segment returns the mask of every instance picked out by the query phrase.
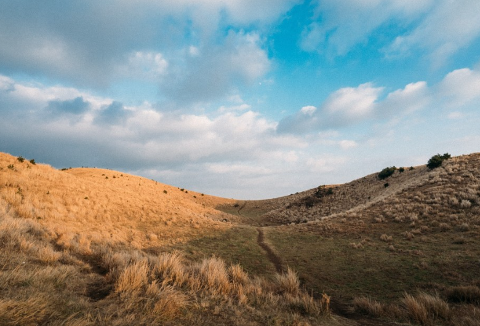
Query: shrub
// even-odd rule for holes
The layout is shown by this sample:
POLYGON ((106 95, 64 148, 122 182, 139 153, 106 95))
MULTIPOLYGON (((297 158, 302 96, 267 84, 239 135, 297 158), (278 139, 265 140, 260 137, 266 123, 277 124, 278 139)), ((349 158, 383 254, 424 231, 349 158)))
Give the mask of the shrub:
POLYGON ((358 297, 353 300, 353 304, 356 311, 360 313, 377 317, 381 316, 383 314, 384 308, 381 303, 378 302, 370 298, 364 297, 358 297))
POLYGON ((384 186, 385 188, 389 187, 389 183, 385 183, 384 186))
POLYGON ((163 190, 163 193, 166 194, 168 193, 167 190, 163 190))
POLYGON ((21 156, 20 156, 16 159, 21 163, 23 163, 25 159, 21 156))
POLYGON ((276 278, 278 289, 280 293, 288 293, 288 294, 296 296, 300 291, 300 281, 299 281, 297 273, 288 267, 287 270, 288 271, 284 274, 276 274, 276 278))
POLYGON ((402 173, 406 170, 405 169, 404 167, 400 167, 399 170, 400 173, 402 173))
POLYGON ((315 193, 315 195, 317 198, 321 198, 325 196, 331 195, 333 194, 333 190, 334 189, 330 188, 327 189, 325 185, 323 185, 318 187, 315 193))
POLYGON ((32 159, 29 161, 32 165, 36 165, 36 163, 34 159, 32 159))
POLYGON ((448 159, 451 158, 451 155, 447 153, 446 153, 442 155, 438 154, 435 155, 430 158, 427 164, 427 167, 431 170, 436 168, 442 165, 443 161, 448 159))
POLYGON ((390 167, 388 167, 383 169, 378 175, 378 178, 381 180, 385 179, 394 174, 394 172, 398 169, 394 166, 390 167))
POLYGON ((14 170, 14 166, 15 165, 11 164, 6 167, 9 169, 14 170))

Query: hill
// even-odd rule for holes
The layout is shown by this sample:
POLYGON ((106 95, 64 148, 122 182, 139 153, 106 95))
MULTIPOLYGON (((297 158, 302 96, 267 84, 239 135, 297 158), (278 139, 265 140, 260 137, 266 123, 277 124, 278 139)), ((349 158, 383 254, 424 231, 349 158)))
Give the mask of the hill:
POLYGON ((236 214, 246 222, 254 220, 259 225, 263 225, 262 231, 284 266, 295 266, 304 285, 317 293, 326 292, 332 295, 334 311, 348 317, 360 319, 365 315, 390 322, 396 321, 432 325, 480 325, 473 304, 480 302, 480 208, 480 153, 446 159, 440 167, 431 170, 424 165, 410 168, 398 169, 389 177, 381 180, 376 173, 342 185, 322 186, 289 196, 265 201, 241 201, 221 208, 225 211, 236 213, 232 208, 237 206, 236 214), (429 300, 436 300, 449 307, 448 316, 438 317, 438 312, 429 311, 423 304, 422 317, 411 311, 406 302, 406 293, 419 296, 428 296, 429 300))
POLYGON ((479 325, 480 283, 480 153, 447 159, 436 169, 419 166, 395 170, 393 174, 383 179, 375 173, 342 185, 320 185, 313 189, 279 198, 253 201, 236 201, 202 194, 116 171, 87 168, 59 170, 0 153, 0 319, 6 325, 129 325, 133 324, 256 325, 479 325))
MULTIPOLYGON (((0 325, 176 325, 181 324, 212 325, 321 324, 339 325, 338 321, 329 317, 328 296, 318 301, 301 289, 295 272, 290 270, 283 274, 272 274, 268 277, 256 277, 232 260, 226 262, 202 249, 180 252, 177 248, 224 234, 238 233, 234 228, 236 217, 217 210, 216 206, 227 205, 231 200, 210 196, 166 185, 150 180, 114 171, 88 168, 60 170, 0 152, 0 325)), ((253 255, 262 256, 261 248, 254 243, 253 255)))

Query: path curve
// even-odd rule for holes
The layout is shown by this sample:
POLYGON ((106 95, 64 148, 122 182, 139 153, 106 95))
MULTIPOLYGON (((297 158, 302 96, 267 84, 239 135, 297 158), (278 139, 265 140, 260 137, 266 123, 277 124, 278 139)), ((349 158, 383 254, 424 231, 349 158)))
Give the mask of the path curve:
POLYGON ((265 251, 269 260, 274 264, 275 268, 278 273, 283 273, 284 270, 282 266, 282 261, 280 257, 276 255, 274 251, 272 249, 265 241, 265 237, 262 228, 257 228, 258 233, 257 242, 260 247, 265 251))

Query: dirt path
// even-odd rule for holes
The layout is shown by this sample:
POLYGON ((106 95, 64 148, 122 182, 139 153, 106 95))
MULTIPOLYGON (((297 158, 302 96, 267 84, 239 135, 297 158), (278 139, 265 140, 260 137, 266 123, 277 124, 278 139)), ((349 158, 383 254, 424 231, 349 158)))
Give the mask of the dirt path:
POLYGON ((258 233, 257 242, 258 244, 267 254, 268 259, 273 263, 278 273, 282 273, 284 271, 282 265, 282 261, 280 257, 276 255, 270 246, 266 243, 265 244, 264 233, 262 229, 263 228, 257 228, 258 233))

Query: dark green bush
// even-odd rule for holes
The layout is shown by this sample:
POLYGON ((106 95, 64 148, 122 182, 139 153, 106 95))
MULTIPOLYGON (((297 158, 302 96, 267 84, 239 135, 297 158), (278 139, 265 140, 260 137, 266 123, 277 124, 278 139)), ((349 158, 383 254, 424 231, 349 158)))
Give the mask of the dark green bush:
POLYGON ((446 153, 442 155, 438 154, 435 155, 430 158, 427 164, 427 167, 431 170, 441 166, 444 160, 451 158, 451 155, 447 153, 446 153))
POLYGON ((318 187, 315 193, 315 195, 317 198, 321 198, 325 196, 331 195, 333 194, 333 190, 334 189, 330 188, 327 189, 325 185, 323 185, 318 187))
POLYGON ((36 165, 36 163, 34 159, 31 159, 30 162, 32 165, 36 165))
POLYGON ((16 159, 21 163, 23 163, 25 159, 21 156, 20 156, 16 159))
POLYGON ((406 170, 405 169, 404 167, 400 167, 399 170, 400 173, 402 173, 406 170))
POLYGON ((381 180, 385 179, 394 174, 394 172, 398 169, 394 166, 390 167, 388 167, 383 169, 378 175, 378 178, 381 180))

